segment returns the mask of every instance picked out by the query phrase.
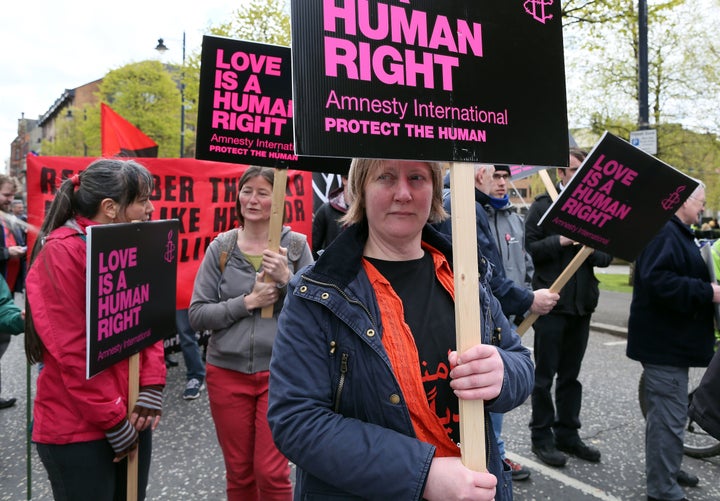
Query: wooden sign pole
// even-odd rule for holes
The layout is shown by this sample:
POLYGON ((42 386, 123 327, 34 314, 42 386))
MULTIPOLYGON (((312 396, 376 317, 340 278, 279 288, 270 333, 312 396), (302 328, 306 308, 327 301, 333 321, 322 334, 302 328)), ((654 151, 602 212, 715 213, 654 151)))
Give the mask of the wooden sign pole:
MULTIPOLYGON (((589 256, 593 253, 594 249, 584 245, 571 261, 566 268, 558 277, 549 289, 552 292, 559 293, 569 280, 589 256)), ((558 197, 558 192, 549 175, 544 168, 538 172, 552 200, 555 201, 558 197)), ((515 331, 521 336, 530 328, 540 315, 534 314, 529 314, 523 321, 515 331)))
MULTIPOLYGON (((285 205, 285 198, 288 169, 275 168, 273 188, 271 215, 269 224, 268 249, 276 252, 279 250, 285 205)), ((261 313, 261 318, 271 318, 273 314, 273 305, 269 305, 262 308, 261 313)), ((267 275, 264 282, 271 282, 272 280, 267 275)))
MULTIPOLYGON (((451 212, 455 301, 456 334, 457 350, 460 353, 482 342, 479 294, 479 284, 474 187, 474 165, 455 163, 450 168, 452 214, 451 212)), ((463 464, 474 471, 486 471, 486 466, 484 404, 483 400, 467 400, 459 399, 461 453, 463 464)))
MULTIPOLYGON (((128 400, 128 419, 138 399, 139 391, 139 353, 135 353, 129 357, 129 374, 128 381, 129 385, 128 400)), ((136 453, 128 456, 127 473, 127 501, 136 501, 138 492, 138 473, 139 447, 136 453)))
MULTIPOLYGON (((549 289, 552 292, 560 293, 562 289, 587 258, 594 252, 594 249, 584 245, 568 265, 558 277, 549 289)), ((526 317, 516 330, 516 331, 521 337, 537 319, 539 315, 535 314, 531 314, 526 317)))

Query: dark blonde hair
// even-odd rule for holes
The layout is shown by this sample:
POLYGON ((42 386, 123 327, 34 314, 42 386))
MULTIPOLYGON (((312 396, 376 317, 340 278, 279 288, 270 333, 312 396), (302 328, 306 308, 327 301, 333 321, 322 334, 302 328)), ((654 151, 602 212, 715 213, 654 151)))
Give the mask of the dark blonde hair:
MULTIPOLYGON (((349 207, 347 213, 342 217, 341 222, 347 225, 365 222, 366 218, 365 203, 365 189, 368 183, 370 175, 377 171, 388 160, 383 159, 356 158, 352 160, 348 176, 348 189, 349 207)), ((428 223, 436 223, 442 221, 448 216, 443 207, 442 191, 443 187, 443 178, 445 169, 442 163, 426 161, 431 170, 433 185, 433 193, 428 223)))

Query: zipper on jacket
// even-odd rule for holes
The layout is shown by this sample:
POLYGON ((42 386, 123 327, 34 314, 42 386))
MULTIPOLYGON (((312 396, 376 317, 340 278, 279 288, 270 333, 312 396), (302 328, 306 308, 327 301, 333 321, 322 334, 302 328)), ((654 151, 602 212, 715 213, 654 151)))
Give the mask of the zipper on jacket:
POLYGON ((342 392, 344 387, 346 375, 348 371, 348 353, 343 353, 341 357, 340 372, 340 377, 337 388, 335 396, 335 401, 334 412, 339 413, 340 400, 342 392))
POLYGON ((496 346, 500 346, 502 338, 502 328, 500 327, 495 327, 493 333, 491 337, 491 344, 496 346))

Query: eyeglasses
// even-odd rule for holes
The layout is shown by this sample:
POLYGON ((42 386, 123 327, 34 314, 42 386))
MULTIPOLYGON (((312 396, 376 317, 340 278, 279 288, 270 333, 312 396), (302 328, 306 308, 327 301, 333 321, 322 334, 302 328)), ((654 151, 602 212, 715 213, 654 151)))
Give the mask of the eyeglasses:
POLYGON ((494 173, 493 175, 493 179, 498 180, 503 179, 501 180, 506 180, 510 178, 510 175, 506 173, 494 173))
POLYGON ((697 198, 691 196, 687 198, 689 198, 697 201, 701 203, 702 207, 705 208, 706 206, 706 200, 701 200, 697 198))

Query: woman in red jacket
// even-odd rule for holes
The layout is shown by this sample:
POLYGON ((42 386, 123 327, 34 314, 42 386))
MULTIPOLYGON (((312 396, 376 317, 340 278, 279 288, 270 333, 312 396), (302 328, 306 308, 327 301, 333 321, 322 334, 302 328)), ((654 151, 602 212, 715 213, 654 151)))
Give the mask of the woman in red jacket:
POLYGON ((48 474, 55 500, 94 499, 99 500, 126 499, 127 454, 139 454, 138 499, 144 499, 151 454, 151 432, 160 421, 165 374, 162 341, 140 352, 140 391, 137 403, 128 419, 128 360, 121 361, 90 379, 85 378, 86 362, 86 228, 92 225, 148 220, 153 210, 149 197, 153 189, 153 177, 144 167, 133 161, 100 159, 62 183, 48 211, 39 233, 26 283, 27 299, 26 352, 30 363, 42 362, 34 405, 33 440, 48 474))

